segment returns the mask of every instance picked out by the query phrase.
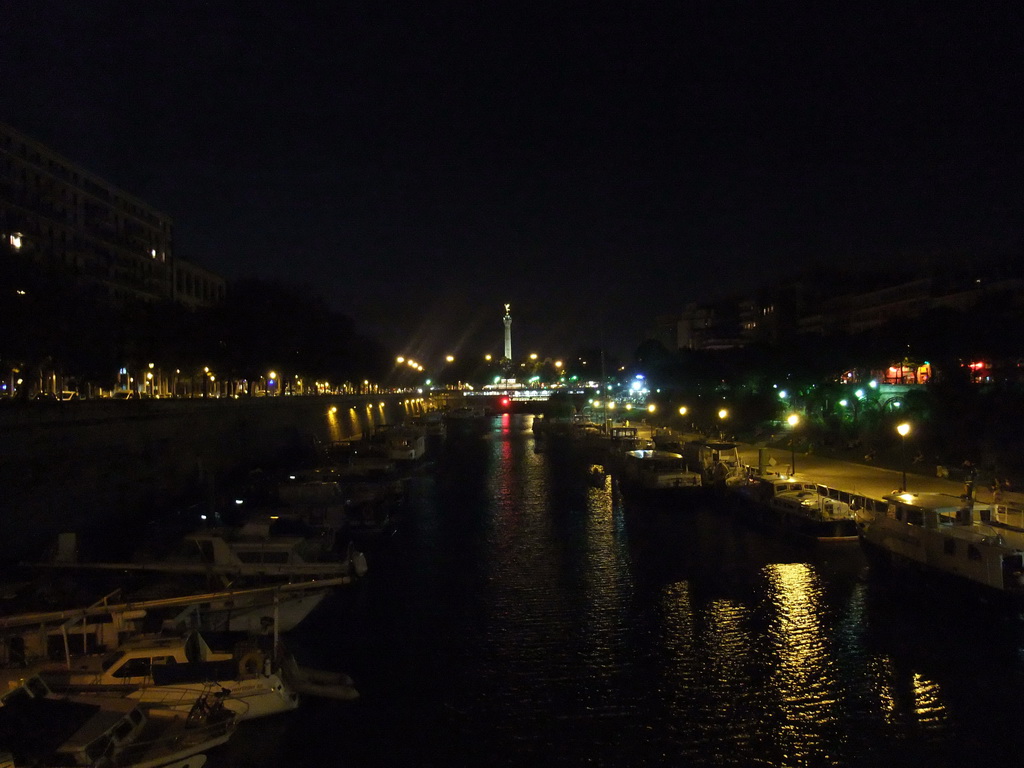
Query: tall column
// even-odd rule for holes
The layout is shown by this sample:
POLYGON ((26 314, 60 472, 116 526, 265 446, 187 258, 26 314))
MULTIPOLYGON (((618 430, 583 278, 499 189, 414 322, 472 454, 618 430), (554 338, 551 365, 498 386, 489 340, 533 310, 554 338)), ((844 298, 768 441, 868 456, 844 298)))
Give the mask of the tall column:
POLYGON ((512 360, 511 327, 512 321, 510 313, 510 304, 504 304, 505 309, 505 313, 503 317, 504 333, 504 358, 508 360, 512 360))

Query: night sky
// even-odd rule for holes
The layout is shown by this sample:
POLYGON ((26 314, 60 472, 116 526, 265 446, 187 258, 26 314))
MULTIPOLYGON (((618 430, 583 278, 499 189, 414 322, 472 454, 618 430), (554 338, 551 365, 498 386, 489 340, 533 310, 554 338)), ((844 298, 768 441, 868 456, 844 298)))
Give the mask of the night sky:
POLYGON ((1024 202, 1024 18, 1013 3, 998 11, 968 4, 903 4, 885 13, 863 11, 858 4, 717 2, 258 2, 106 2, 102 0, 8 0, 0 6, 0 119, 173 216, 176 254, 232 278, 256 276, 309 287, 395 349, 422 356, 500 351, 502 303, 512 302, 516 351, 560 356, 601 343, 630 352, 657 317, 822 263, 893 264, 941 253, 971 258, 1020 252, 1024 202))

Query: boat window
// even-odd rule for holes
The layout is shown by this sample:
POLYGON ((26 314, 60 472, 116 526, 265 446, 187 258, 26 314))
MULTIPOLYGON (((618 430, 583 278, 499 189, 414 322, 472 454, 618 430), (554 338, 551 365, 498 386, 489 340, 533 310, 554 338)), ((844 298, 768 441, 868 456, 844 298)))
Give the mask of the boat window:
POLYGON ((130 719, 126 717, 119 722, 113 730, 114 739, 118 742, 122 742, 132 733, 135 728, 135 724, 130 719))
POLYGON ((924 522, 924 517, 923 510, 914 508, 904 508, 905 522, 911 525, 919 526, 923 526, 924 522))
POLYGON ((968 557, 971 560, 979 561, 983 559, 980 551, 974 544, 970 544, 967 551, 968 557))
POLYGON ((289 553, 285 551, 264 552, 263 563, 280 564, 285 564, 289 562, 289 553))
POLYGON ((105 754, 110 744, 110 737, 106 734, 91 743, 86 747, 85 752, 91 762, 95 762, 105 754))
POLYGON ((257 564, 261 562, 261 553, 258 551, 236 551, 236 555, 241 563, 252 564, 257 564))
POLYGON ((42 698, 51 692, 45 683, 39 676, 34 676, 25 681, 24 686, 32 695, 35 698, 42 698))
POLYGON ((101 667, 104 672, 110 669, 124 657, 124 651, 116 651, 103 659, 101 663, 101 667))
POLYGON ((948 555, 955 555, 956 550, 955 543, 955 539, 948 538, 944 540, 943 547, 944 553, 948 555))
POLYGON ((150 657, 138 657, 127 660, 121 667, 114 671, 113 676, 118 678, 146 676, 150 675, 151 661, 150 657))

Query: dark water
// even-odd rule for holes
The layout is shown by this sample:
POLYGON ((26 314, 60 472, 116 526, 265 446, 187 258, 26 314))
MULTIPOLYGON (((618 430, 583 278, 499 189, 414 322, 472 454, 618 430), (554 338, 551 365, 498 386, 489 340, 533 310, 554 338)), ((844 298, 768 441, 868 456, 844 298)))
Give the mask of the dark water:
POLYGON ((231 743, 210 758, 212 766, 947 766, 1019 763, 1019 732, 1024 720, 1024 625, 1018 616, 923 591, 907 591, 868 569, 856 545, 813 552, 751 531, 714 507, 671 510, 625 508, 614 487, 591 488, 575 465, 553 449, 536 453, 529 417, 497 417, 487 435, 450 437, 441 449, 434 474, 417 482, 417 502, 395 537, 370 551, 372 572, 365 582, 322 607, 289 641, 303 664, 352 673, 363 696, 353 703, 309 699, 293 714, 244 723, 231 743))

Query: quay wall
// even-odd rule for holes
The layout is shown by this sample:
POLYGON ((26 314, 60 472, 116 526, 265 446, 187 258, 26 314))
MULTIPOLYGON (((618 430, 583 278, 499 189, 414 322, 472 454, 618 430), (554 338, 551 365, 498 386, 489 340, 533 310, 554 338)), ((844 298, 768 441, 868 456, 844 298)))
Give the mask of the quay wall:
POLYGON ((185 505, 209 502, 252 469, 312 459, 315 444, 359 436, 380 424, 396 422, 423 408, 422 402, 391 395, 257 398, 253 399, 89 401, 66 403, 4 403, 0 411, 0 557, 5 563, 35 557, 60 531, 110 528, 127 519, 166 514, 185 505))

